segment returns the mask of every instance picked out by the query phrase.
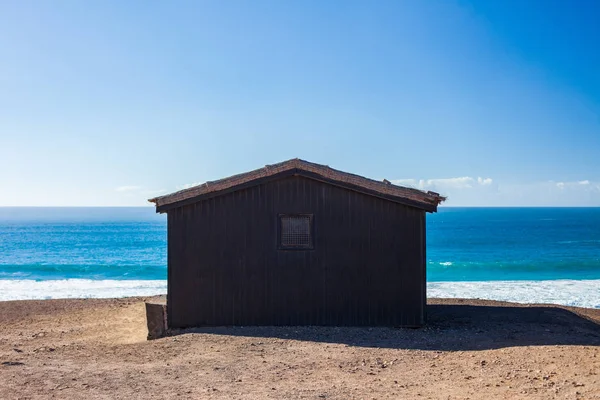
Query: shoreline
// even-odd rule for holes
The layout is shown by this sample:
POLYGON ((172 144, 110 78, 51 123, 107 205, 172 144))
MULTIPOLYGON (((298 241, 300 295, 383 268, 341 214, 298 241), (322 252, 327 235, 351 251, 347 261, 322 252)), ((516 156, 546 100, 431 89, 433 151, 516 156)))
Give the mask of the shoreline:
MULTIPOLYGON (((427 283, 427 298, 451 298, 482 299, 527 304, 549 304, 600 309, 600 280, 508 280, 486 281, 436 281, 427 283)), ((69 279, 47 280, 13 279, 0 279, 0 301, 82 298, 111 298, 145 296, 151 296, 167 293, 167 280, 115 280, 69 279)))

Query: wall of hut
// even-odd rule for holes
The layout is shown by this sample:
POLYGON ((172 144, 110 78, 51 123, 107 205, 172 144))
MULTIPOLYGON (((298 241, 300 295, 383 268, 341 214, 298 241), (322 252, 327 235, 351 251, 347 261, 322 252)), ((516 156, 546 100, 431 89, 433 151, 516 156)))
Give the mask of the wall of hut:
POLYGON ((425 211, 304 177, 291 176, 168 210, 168 292, 167 311, 169 326, 175 328, 198 326, 249 325, 418 326, 424 322, 426 296, 425 287, 425 211), (313 215, 313 250, 283 250, 278 247, 279 215, 296 213, 313 215))

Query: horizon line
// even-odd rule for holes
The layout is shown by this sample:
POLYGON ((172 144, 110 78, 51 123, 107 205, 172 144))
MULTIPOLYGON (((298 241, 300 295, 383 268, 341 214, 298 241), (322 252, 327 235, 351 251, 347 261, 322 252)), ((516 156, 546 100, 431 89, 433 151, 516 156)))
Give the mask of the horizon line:
MULTIPOLYGON (((449 206, 441 205, 437 209, 448 208, 600 208, 600 205, 453 205, 449 206)), ((57 206, 53 205, 43 206, 18 206, 8 205, 6 206, 0 205, 0 209, 5 208, 19 208, 23 209, 28 208, 154 208, 155 206, 151 204, 146 205, 129 206, 119 205, 63 205, 57 206)))

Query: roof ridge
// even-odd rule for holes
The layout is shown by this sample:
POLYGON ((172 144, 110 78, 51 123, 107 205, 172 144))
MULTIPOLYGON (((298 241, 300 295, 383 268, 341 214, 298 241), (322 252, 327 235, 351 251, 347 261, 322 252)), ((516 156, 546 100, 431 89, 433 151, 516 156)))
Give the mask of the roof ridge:
POLYGON ((276 175, 294 169, 315 175, 307 177, 317 178, 333 184, 338 184, 354 190, 365 190, 366 194, 379 195, 401 202, 401 200, 428 211, 435 211, 437 207, 446 198, 434 192, 426 192, 419 189, 396 185, 387 180, 379 181, 359 175, 338 170, 326 165, 314 163, 298 158, 294 158, 275 164, 267 164, 261 168, 227 177, 188 188, 169 194, 148 200, 156 204, 156 209, 172 205, 176 206, 182 202, 212 193, 233 189, 241 185, 246 185, 254 181, 276 175))

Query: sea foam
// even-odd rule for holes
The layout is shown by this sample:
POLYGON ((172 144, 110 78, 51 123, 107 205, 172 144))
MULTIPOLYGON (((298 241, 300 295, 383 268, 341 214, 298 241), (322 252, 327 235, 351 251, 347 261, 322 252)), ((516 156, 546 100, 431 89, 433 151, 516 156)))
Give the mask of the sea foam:
POLYGON ((461 298, 484 299, 524 303, 544 303, 593 308, 600 308, 600 280, 568 280, 516 281, 476 281, 470 282, 466 281, 448 282, 429 282, 427 286, 427 295, 431 298, 461 298))
POLYGON ((101 280, 79 279, 65 279, 63 280, 0 280, 0 301, 13 300, 48 299, 71 298, 105 298, 139 296, 149 296, 167 293, 167 280, 101 280))
MULTIPOLYGON (((429 298, 473 298, 526 303, 545 303, 594 308, 600 308, 600 280, 550 280, 546 281, 523 281, 429 282, 427 286, 427 293, 429 298)), ((101 298, 157 295, 166 293, 167 287, 167 280, 107 280, 67 279, 65 280, 0 280, 0 300, 50 299, 67 298, 101 298)))

